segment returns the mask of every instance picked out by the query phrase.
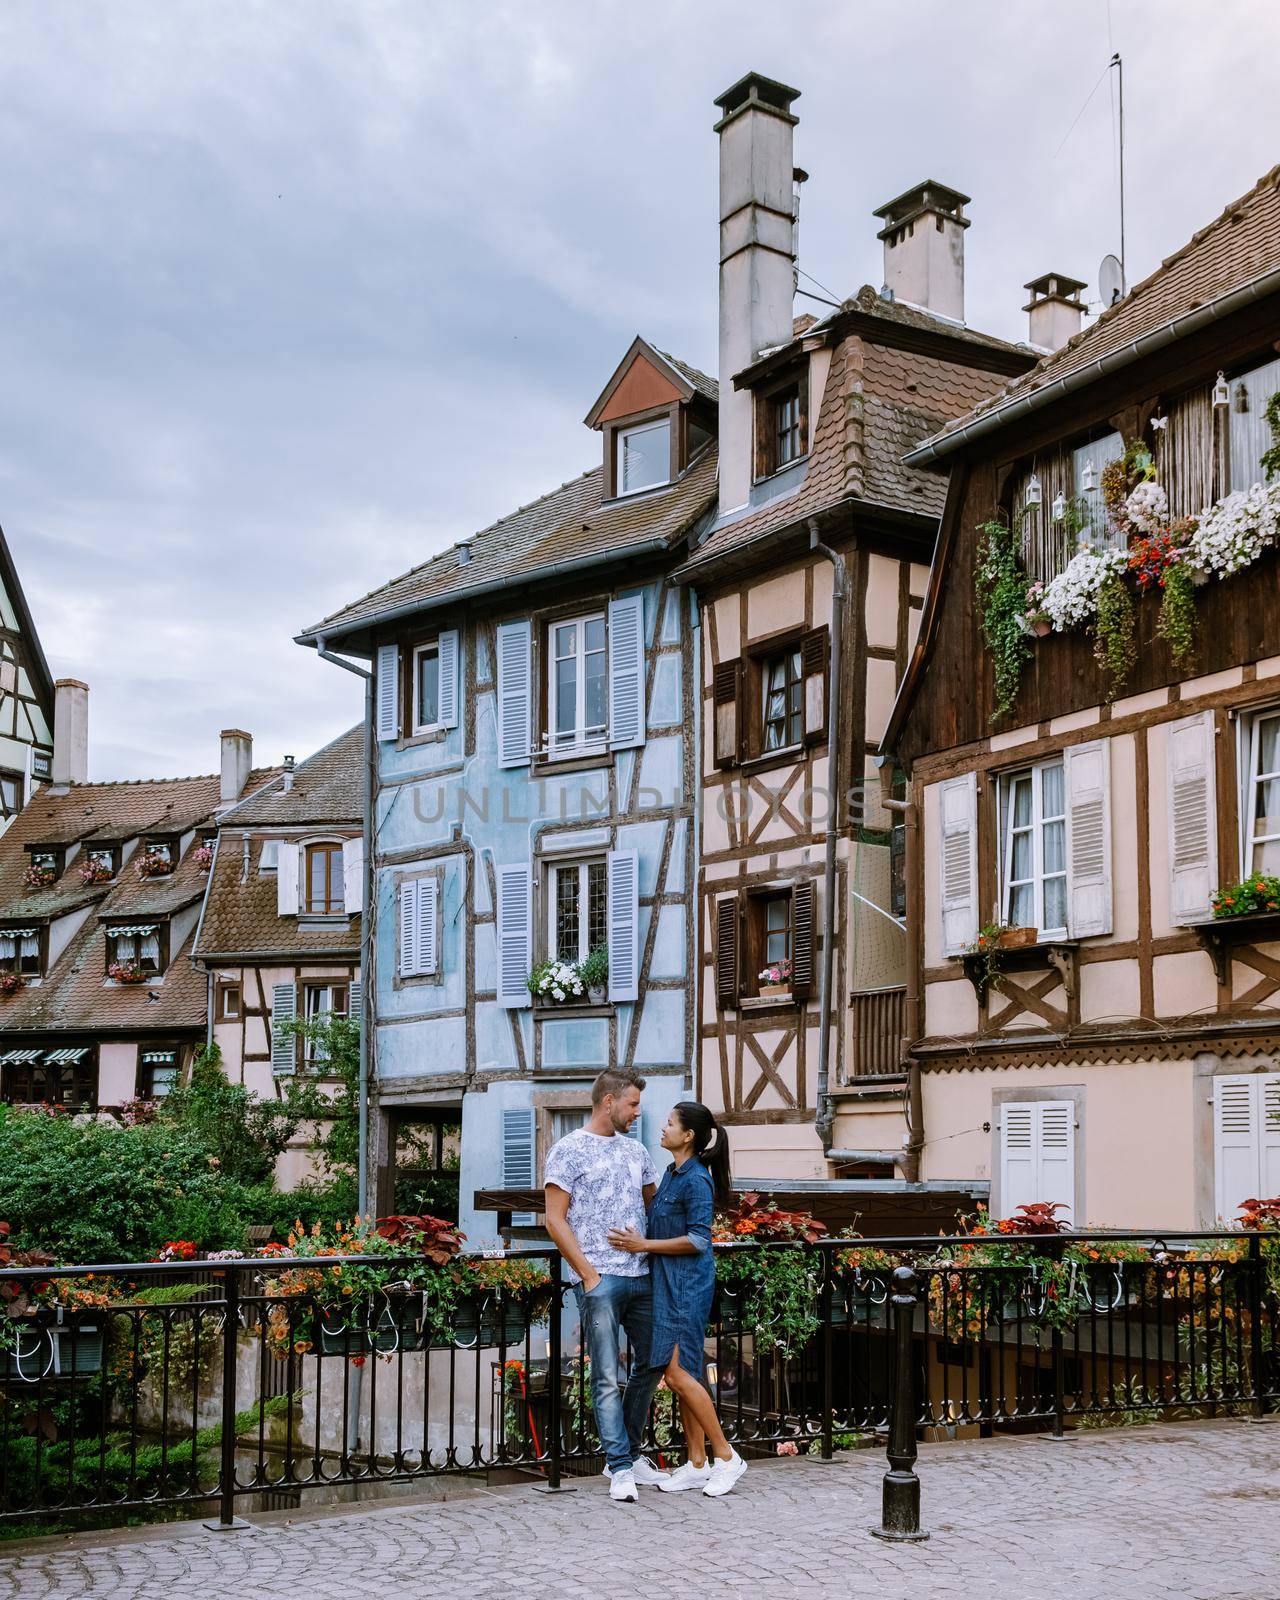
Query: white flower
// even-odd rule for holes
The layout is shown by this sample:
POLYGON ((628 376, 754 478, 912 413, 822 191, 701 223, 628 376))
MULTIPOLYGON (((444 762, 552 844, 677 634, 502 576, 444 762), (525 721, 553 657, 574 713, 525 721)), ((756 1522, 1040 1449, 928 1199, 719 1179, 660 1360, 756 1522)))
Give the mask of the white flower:
POLYGON ((1088 623, 1097 612, 1098 594, 1106 579, 1127 565, 1126 551, 1095 551, 1091 546, 1083 545, 1065 569, 1048 583, 1039 599, 1039 607, 1049 618, 1054 630, 1060 632, 1088 623))
POLYGON ((1128 522, 1141 532, 1150 536, 1168 523, 1168 500, 1164 488, 1153 480, 1146 480, 1138 484, 1128 496, 1124 509, 1128 522))
POLYGON ((1258 483, 1228 496, 1202 511, 1188 545, 1188 557, 1194 565, 1225 578, 1254 562, 1268 546, 1275 544, 1280 536, 1280 485, 1279 481, 1269 485, 1258 483))
POLYGON ((563 990, 557 987, 552 990, 553 998, 558 1002, 562 1002, 565 997, 563 990))

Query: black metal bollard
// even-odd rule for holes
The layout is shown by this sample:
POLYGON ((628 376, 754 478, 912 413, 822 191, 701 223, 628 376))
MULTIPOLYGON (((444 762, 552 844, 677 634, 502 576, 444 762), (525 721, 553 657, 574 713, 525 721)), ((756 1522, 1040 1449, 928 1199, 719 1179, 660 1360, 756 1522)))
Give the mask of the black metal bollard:
POLYGON ((548 1348, 548 1404, 547 1477, 546 1482, 534 1485, 535 1490, 546 1493, 573 1493, 575 1486, 562 1484, 563 1427, 562 1386, 563 1347, 562 1325, 564 1284, 562 1259, 557 1251, 550 1259, 551 1295, 548 1348))
POLYGON ((895 1542, 922 1542, 930 1536, 920 1528, 920 1484, 913 1467, 917 1457, 916 1433, 917 1415, 913 1337, 914 1314, 917 1301, 917 1277, 911 1267, 901 1266, 893 1271, 892 1315, 894 1340, 894 1383, 887 1454, 889 1466, 883 1481, 882 1526, 869 1529, 873 1536, 895 1542))
POLYGON ((240 1273, 238 1268, 228 1265, 223 1270, 223 1294, 224 1308, 219 1483, 219 1518, 203 1522, 204 1527, 213 1531, 247 1530, 252 1525, 235 1515, 235 1481, 237 1342, 240 1325, 240 1273))

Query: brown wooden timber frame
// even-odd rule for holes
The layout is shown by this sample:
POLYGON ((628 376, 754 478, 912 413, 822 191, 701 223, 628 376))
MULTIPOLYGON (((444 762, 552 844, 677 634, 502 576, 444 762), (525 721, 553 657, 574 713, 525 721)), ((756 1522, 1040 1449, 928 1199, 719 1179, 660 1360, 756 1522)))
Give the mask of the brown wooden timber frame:
MULTIPOLYGON (((716 970, 718 904, 759 892, 808 882, 820 902, 824 817, 803 802, 815 789, 815 764, 826 757, 826 737, 753 760, 749 719, 758 719, 760 706, 750 687, 753 660, 783 640, 796 643, 834 625, 829 610, 815 605, 815 573, 831 571, 825 559, 797 548, 803 529, 763 550, 748 571, 697 583, 705 654, 702 681, 705 757, 701 788, 703 846, 699 865, 700 1035, 698 1094, 724 1109, 716 1113, 726 1125, 811 1124, 819 1010, 818 970, 827 917, 818 904, 812 943, 814 969, 811 993, 805 1001, 727 1000, 730 983, 740 997, 744 965, 752 956, 739 935, 735 977, 716 970), (803 582, 803 613, 766 629, 750 626, 752 588, 799 573, 803 582), (731 683, 738 694, 737 758, 717 760, 715 713, 727 703, 731 683), (724 607, 734 617, 737 645, 731 649, 721 641, 717 612, 724 607), (725 816, 728 846, 708 845, 708 820, 715 815, 725 816), (762 805, 762 816, 752 825, 748 807, 762 805)), ((826 685, 826 708, 840 706, 840 785, 843 790, 862 781, 867 744, 866 661, 886 654, 868 649, 865 616, 870 558, 873 554, 898 562, 896 648, 889 652, 899 676, 905 668, 911 616, 910 566, 928 558, 919 535, 885 529, 846 509, 821 537, 844 555, 846 567, 841 683, 826 685)), ((836 941, 832 989, 831 1082, 842 1082, 846 1066, 848 861, 859 818, 845 811, 839 829, 835 904, 829 921, 836 941)))

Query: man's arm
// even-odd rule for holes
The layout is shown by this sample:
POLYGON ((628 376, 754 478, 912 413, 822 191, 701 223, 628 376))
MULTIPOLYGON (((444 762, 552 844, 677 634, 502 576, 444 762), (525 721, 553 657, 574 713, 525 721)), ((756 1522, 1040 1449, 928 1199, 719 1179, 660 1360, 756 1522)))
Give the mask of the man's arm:
POLYGON ((553 1184, 547 1184, 544 1190, 546 1228, 562 1256, 582 1280, 584 1289, 590 1291, 600 1282, 600 1275, 591 1265, 583 1253, 568 1219, 570 1196, 566 1191, 553 1184))
POLYGON ((642 1195, 646 1210, 652 1203, 656 1190, 656 1185, 653 1181, 643 1185, 642 1190, 642 1195))

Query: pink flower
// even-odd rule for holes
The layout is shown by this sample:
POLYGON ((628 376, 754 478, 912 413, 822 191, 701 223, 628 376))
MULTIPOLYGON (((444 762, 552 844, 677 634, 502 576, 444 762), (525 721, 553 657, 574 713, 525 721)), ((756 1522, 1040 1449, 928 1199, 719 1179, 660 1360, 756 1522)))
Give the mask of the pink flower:
POLYGON ((776 1445, 776 1454, 779 1456, 798 1456, 798 1445, 793 1441, 782 1441, 776 1445))

